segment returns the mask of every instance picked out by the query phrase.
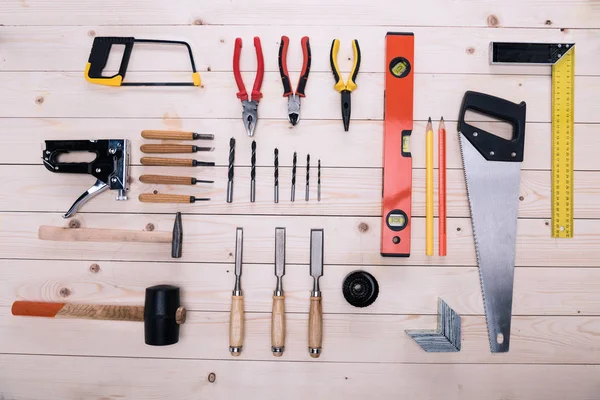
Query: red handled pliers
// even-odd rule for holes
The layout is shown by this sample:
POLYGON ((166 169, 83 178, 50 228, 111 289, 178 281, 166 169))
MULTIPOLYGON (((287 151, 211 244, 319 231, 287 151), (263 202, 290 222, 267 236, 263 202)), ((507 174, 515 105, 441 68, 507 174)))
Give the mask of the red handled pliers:
POLYGON ((306 36, 301 39, 301 43, 303 52, 303 64, 295 94, 292 90, 287 65, 287 52, 289 44, 289 38, 286 36, 282 36, 280 45, 278 61, 280 73, 284 89, 283 97, 288 97, 288 119, 292 125, 296 125, 300 119, 300 98, 305 96, 305 88, 309 74, 311 62, 311 51, 308 37, 306 36))
POLYGON ((256 49, 257 61, 257 72, 250 98, 249 97, 240 73, 240 57, 242 46, 242 38, 236 38, 234 49, 233 66, 234 75, 238 89, 237 97, 241 100, 243 106, 242 115, 245 127, 249 136, 253 136, 258 118, 257 111, 258 104, 262 96, 260 89, 262 84, 264 73, 264 61, 260 38, 254 36, 254 45, 256 49))

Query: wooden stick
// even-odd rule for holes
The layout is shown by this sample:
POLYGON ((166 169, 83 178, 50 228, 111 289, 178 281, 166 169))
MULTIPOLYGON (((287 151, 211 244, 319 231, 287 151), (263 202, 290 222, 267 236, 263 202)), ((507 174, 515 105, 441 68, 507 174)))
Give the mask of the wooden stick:
POLYGON ((177 176, 157 175, 141 175, 139 178, 140 182, 148 184, 163 184, 186 185, 194 185, 194 178, 192 177, 177 176))
POLYGON ((106 320, 135 321, 144 322, 144 306, 138 306, 93 305, 85 304, 59 303, 17 301, 12 304, 12 314, 16 316, 28 316, 58 318, 74 318, 83 319, 106 320))
POLYGON ((322 328, 323 323, 322 316, 322 307, 321 296, 310 297, 309 325, 309 353, 312 358, 316 358, 320 357, 320 351, 322 347, 322 337, 323 333, 322 328), (318 350, 318 352, 314 352, 311 350, 318 350))
POLYGON ((438 224, 439 234, 439 256, 447 256, 447 235, 446 220, 447 216, 446 195, 446 131, 444 121, 442 116, 438 131, 438 190, 439 212, 439 220, 438 224))
POLYGON ((433 182, 434 178, 433 163, 433 152, 434 154, 433 145, 433 133, 431 119, 430 117, 426 128, 426 256, 434 256, 434 240, 433 236, 434 224, 434 215, 433 217, 434 209, 433 205, 434 199, 434 191, 433 182))
POLYGON ((186 204, 193 203, 197 200, 205 200, 203 199, 197 199, 193 196, 184 195, 166 194, 140 194, 138 198, 140 202, 155 203, 177 203, 186 204))
POLYGON ((140 133, 142 137, 148 139, 176 140, 194 140, 194 132, 178 131, 152 130, 144 130, 140 133))
POLYGON ((285 300, 285 296, 273 296, 271 330, 272 352, 275 357, 282 357, 285 346, 285 300))
POLYGON ((180 166, 191 167, 195 164, 193 159, 172 158, 150 157, 141 157, 141 164, 147 166, 180 166))
POLYGON ((40 226, 38 230, 38 237, 40 240, 86 242, 134 242, 157 243, 172 243, 173 239, 173 232, 145 231, 122 230, 110 229, 84 228, 73 228, 49 226, 40 226))
POLYGON ((144 153, 193 153, 195 146, 191 145, 171 144, 144 144, 140 146, 140 150, 144 153))
MULTIPOLYGON (((230 324, 229 341, 230 349, 234 348, 239 349, 243 348, 244 334, 244 304, 243 295, 238 296, 232 296, 231 310, 230 315, 230 324)), ((232 356, 239 356, 242 351, 230 351, 232 356)))

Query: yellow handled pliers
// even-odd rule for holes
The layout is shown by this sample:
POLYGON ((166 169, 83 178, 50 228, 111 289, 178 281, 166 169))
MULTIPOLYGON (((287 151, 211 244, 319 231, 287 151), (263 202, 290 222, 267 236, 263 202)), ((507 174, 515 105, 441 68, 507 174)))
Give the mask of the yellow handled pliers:
POLYGON ((354 64, 350 73, 347 83, 344 83, 340 73, 337 61, 337 56, 339 51, 340 43, 339 39, 334 39, 332 43, 330 54, 330 62, 334 78, 336 82, 334 86, 335 90, 341 93, 341 106, 343 122, 345 131, 349 130, 350 117, 351 113, 351 92, 357 88, 356 79, 360 67, 361 57, 359 44, 357 40, 352 41, 354 57, 354 64))

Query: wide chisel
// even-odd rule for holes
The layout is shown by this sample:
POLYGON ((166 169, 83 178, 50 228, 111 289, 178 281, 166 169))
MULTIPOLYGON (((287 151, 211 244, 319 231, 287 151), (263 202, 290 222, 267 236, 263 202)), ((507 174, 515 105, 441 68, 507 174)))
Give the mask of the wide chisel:
POLYGON ((310 300, 309 323, 309 353, 312 358, 317 358, 321 355, 322 345, 322 338, 323 334, 322 329, 323 322, 322 317, 322 311, 321 292, 319 286, 319 279, 323 274, 323 245, 324 241, 323 234, 323 229, 311 229, 310 257, 310 273, 314 281, 310 300))
POLYGON ((274 356, 278 357, 282 356, 285 346, 285 300, 282 280, 285 273, 285 228, 275 228, 275 275, 277 278, 276 288, 273 297, 272 315, 271 328, 272 352, 274 356))
POLYGON ((229 349, 232 356, 239 356, 241 353, 243 345, 244 333, 244 310, 243 293, 241 288, 243 237, 243 228, 237 228, 236 233, 235 269, 235 285, 232 294, 232 299, 230 316, 229 349))

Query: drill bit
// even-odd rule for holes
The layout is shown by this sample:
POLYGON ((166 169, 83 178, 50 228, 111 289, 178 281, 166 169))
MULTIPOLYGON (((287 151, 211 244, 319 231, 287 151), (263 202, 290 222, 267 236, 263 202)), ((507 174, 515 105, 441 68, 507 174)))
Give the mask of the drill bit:
POLYGON ((278 181, 279 175, 279 164, 278 155, 279 151, 276 147, 274 150, 274 203, 278 203, 279 199, 279 179, 278 181))
POLYGON ((235 149, 235 138, 231 138, 229 143, 230 147, 229 152, 228 175, 227 196, 227 203, 232 203, 233 195, 233 185, 234 171, 235 149))
POLYGON ((321 161, 319 158, 318 163, 318 178, 317 185, 318 183, 317 190, 318 200, 320 203, 321 199, 321 161))
POLYGON ((251 146, 251 187, 250 200, 251 202, 255 202, 255 187, 256 165, 256 141, 253 140, 251 146))
POLYGON ((291 196, 291 201, 294 202, 295 200, 295 194, 296 172, 297 158, 297 154, 298 153, 294 152, 293 157, 292 176, 291 196))
POLYGON ((305 201, 309 201, 309 189, 310 169, 310 156, 308 153, 307 157, 306 172, 306 178, 305 197, 305 201))

